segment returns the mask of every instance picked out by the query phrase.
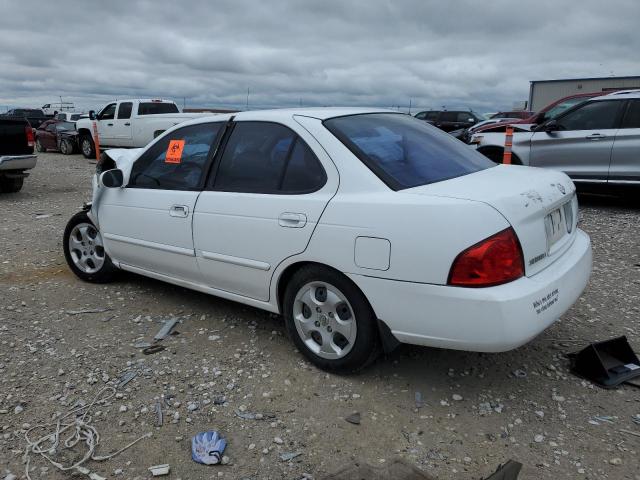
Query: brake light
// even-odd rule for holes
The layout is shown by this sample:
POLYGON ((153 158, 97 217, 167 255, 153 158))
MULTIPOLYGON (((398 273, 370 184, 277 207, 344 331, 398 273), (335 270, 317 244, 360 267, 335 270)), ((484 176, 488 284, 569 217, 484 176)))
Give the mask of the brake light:
POLYGON ((454 261, 451 268, 448 281, 449 285, 465 287, 485 287, 503 284, 518 279, 524 275, 524 261, 521 246, 513 229, 510 227, 470 247, 459 254, 454 261))
POLYGON ((27 145, 30 147, 34 147, 35 143, 35 140, 33 131, 32 126, 28 125, 26 126, 25 127, 25 132, 27 141, 27 145))

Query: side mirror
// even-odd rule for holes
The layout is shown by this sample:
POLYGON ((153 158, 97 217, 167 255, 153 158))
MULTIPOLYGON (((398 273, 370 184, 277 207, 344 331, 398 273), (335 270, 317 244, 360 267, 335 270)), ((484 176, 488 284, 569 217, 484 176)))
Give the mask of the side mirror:
POLYGON ((100 184, 107 188, 118 188, 123 186, 124 179, 122 170, 118 169, 112 169, 104 172, 100 174, 99 181, 100 184))
POLYGON ((540 114, 536 116, 533 122, 534 124, 538 124, 539 125, 545 122, 546 119, 544 113, 540 113, 540 114))
POLYGON ((543 125, 545 132, 549 133, 554 132, 560 130, 560 126, 557 124, 556 120, 552 120, 543 125))
POLYGON ((90 110, 88 114, 90 120, 96 120, 96 115, 94 110, 90 110))

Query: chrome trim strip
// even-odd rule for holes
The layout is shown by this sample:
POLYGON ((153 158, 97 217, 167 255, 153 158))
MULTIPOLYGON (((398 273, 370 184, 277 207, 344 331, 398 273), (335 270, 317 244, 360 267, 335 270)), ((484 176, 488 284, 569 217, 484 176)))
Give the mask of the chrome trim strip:
POLYGON ((102 233, 103 237, 109 240, 153 249, 167 252, 177 254, 194 257, 196 252, 192 249, 157 243, 125 236, 107 233, 102 233))
POLYGON ((209 260, 219 261, 225 263, 266 271, 270 270, 270 264, 263 262, 255 260, 237 257, 204 251, 201 251, 202 258, 209 260))
POLYGON ((619 184, 640 184, 640 180, 619 180, 615 179, 613 180, 609 180, 608 183, 619 184))

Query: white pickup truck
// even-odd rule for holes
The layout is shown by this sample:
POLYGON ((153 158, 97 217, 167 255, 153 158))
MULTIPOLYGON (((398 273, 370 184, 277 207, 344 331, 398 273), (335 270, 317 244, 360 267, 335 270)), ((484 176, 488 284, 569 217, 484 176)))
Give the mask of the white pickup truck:
POLYGON ((143 147, 166 130, 177 124, 204 115, 200 113, 181 114, 177 105, 171 101, 156 99, 135 99, 112 102, 106 105, 96 115, 93 111, 89 112, 90 118, 79 119, 75 124, 79 135, 79 144, 81 151, 86 158, 95 158, 95 141, 93 133, 93 118, 96 121, 100 147, 143 147))

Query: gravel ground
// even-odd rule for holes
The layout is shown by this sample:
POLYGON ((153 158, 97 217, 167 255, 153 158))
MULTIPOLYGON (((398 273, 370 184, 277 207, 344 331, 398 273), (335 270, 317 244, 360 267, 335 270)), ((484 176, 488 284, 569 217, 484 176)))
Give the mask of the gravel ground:
MULTIPOLYGON (((565 354, 594 341, 625 334, 636 351, 640 353, 640 207, 601 197, 582 198, 581 227, 592 236, 595 266, 590 285, 575 306, 557 323, 525 347, 503 354, 481 354, 404 346, 355 377, 330 375, 310 366, 292 346, 278 317, 244 306, 127 273, 110 285, 83 284, 70 273, 62 255, 61 237, 66 221, 90 195, 90 178, 95 165, 78 155, 39 154, 39 163, 19 194, 0 196, 0 228, 3 247, 0 256, 0 479, 24 478, 25 431, 36 424, 51 422, 80 402, 89 403, 99 391, 130 370, 138 374, 111 399, 92 408, 91 421, 100 435, 99 455, 115 451, 147 432, 152 435, 112 459, 85 465, 106 478, 151 478, 147 467, 168 462, 172 470, 168 478, 290 479, 321 478, 339 467, 360 460, 379 466, 400 457, 438 479, 476 479, 487 475, 510 457, 525 464, 520 479, 640 479, 640 437, 619 431, 640 432, 632 417, 640 414, 639 390, 629 386, 605 391, 569 374, 565 354), (228 439, 227 466, 203 466, 191 461, 189 440, 194 433, 215 428, 228 439), (167 350, 145 357, 135 343, 151 340, 164 319, 179 317, 178 334, 163 340, 167 350), (156 402, 162 402, 164 425, 156 427, 156 402), (358 426, 344 420, 355 411, 362 415, 358 426), (302 453, 291 461, 281 460, 284 453, 302 453), (258 414, 256 418, 240 418, 235 412, 258 414), (84 309, 103 309, 97 313, 77 313, 84 309), (420 392, 423 402, 416 404, 416 392, 420 392), (519 369, 527 376, 513 375, 519 369)), ((53 479, 70 477, 34 455, 30 477, 53 479)), ((77 453, 66 455, 66 460, 81 458, 77 453)))

